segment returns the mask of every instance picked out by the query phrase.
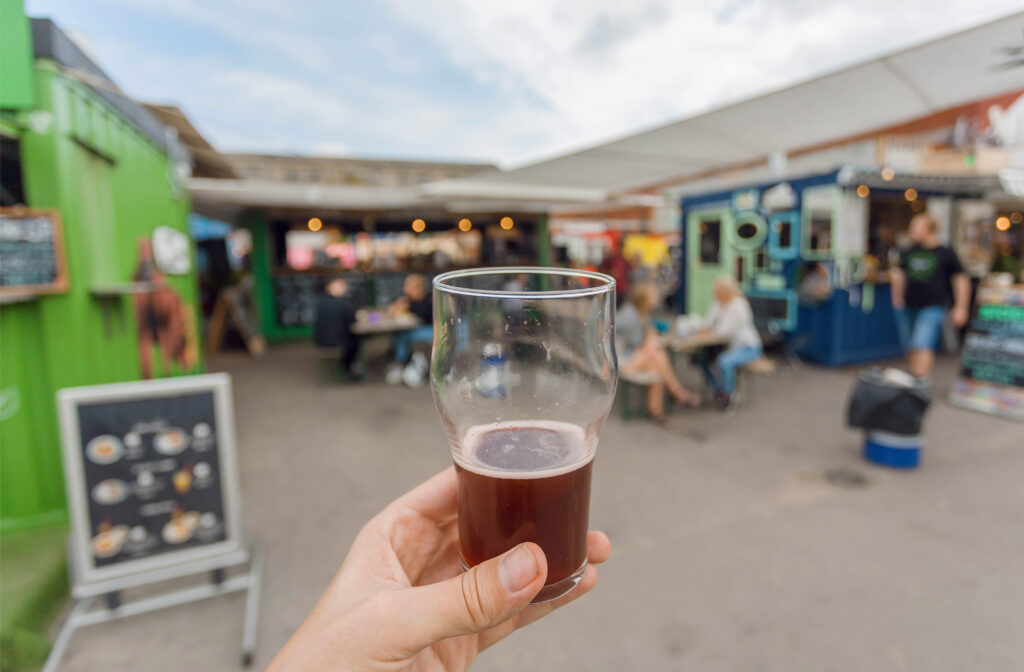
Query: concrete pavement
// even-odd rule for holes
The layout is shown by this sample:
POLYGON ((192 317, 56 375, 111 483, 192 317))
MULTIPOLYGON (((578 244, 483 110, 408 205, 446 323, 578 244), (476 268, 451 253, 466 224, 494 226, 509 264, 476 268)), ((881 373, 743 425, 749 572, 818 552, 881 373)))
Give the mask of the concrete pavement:
MULTIPOLYGON (((762 670, 766 671, 993 670, 1024 669, 1024 425, 936 403, 929 417, 923 467, 907 474, 869 466, 858 457, 860 435, 843 428, 844 403, 855 372, 805 368, 760 381, 756 405, 730 417, 707 411, 678 412, 669 430, 644 422, 622 423, 616 411, 603 433, 595 470, 591 526, 608 532, 614 549, 594 593, 482 654, 474 670, 762 670), (846 468, 867 478, 859 488, 833 484, 824 474, 846 468)), ((264 597, 256 668, 266 665, 318 598, 362 523, 394 497, 448 464, 447 447, 427 389, 391 388, 376 382, 358 386, 317 386, 312 353, 306 346, 285 346, 256 361, 235 353, 211 359, 208 368, 233 374, 247 530, 268 544, 264 597)), ((61 670, 237 670, 244 598, 235 594, 78 631, 61 670)), ((935 388, 947 390, 955 373, 955 362, 942 361, 935 388)))

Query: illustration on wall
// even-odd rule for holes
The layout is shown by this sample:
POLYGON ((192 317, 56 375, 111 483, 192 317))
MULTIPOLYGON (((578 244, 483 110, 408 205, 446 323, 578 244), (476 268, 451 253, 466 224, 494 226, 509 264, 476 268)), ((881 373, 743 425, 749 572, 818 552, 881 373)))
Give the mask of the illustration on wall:
POLYGON ((175 291, 167 285, 164 276, 155 263, 151 241, 147 236, 138 240, 139 261, 133 278, 134 282, 150 284, 152 289, 132 295, 138 328, 139 340, 139 358, 142 377, 147 380, 153 377, 153 345, 159 346, 162 371, 165 375, 171 371, 172 363, 176 363, 183 372, 191 370, 198 362, 198 341, 194 313, 175 291))

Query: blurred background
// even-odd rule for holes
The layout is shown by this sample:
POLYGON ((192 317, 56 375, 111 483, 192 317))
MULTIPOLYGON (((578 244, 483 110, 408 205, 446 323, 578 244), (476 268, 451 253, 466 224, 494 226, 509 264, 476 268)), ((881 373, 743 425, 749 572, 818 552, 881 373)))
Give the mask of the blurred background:
MULTIPOLYGON (((1006 0, 812 3, 718 0, 696 7, 681 3, 271 2, 0 0, 0 648, 3 670, 39 669, 71 607, 65 537, 79 515, 94 542, 119 524, 76 512, 55 395, 65 388, 226 372, 232 376, 244 530, 267 545, 256 664, 265 665, 313 604, 362 523, 393 497, 446 465, 445 439, 425 385, 430 343, 429 281, 440 272, 474 266, 564 266, 613 274, 624 305, 630 285, 656 288, 648 316, 681 381, 704 397, 700 409, 674 409, 669 427, 649 422, 648 379, 622 380, 596 469, 592 526, 607 529, 617 550, 593 596, 481 657, 479 669, 949 669, 1006 670, 1024 667, 1021 558, 1024 493, 1017 482, 1024 404, 1024 14, 1006 0), (961 329, 947 322, 930 386, 929 420, 885 448, 913 448, 913 465, 869 453, 870 433, 844 424, 847 394, 868 366, 902 366, 903 350, 889 276, 912 243, 908 223, 922 212, 934 219, 937 241, 954 251, 970 281, 973 320, 961 329), (719 414, 698 366, 715 345, 687 340, 715 300, 714 282, 732 277, 750 306, 764 355, 739 377, 743 403, 719 414)), ((243 596, 235 594, 80 629, 68 646, 59 669, 233 669, 242 630, 243 596)), ((131 498, 162 500, 120 480, 131 498)), ((139 541, 132 560, 157 552, 139 541)))

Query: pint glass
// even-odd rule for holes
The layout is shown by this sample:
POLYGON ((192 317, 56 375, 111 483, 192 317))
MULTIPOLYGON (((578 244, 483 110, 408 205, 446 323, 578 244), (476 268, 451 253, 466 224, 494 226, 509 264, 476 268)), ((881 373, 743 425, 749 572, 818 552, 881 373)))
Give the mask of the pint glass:
POLYGON ((467 569, 528 540, 540 544, 549 566, 546 583, 533 602, 549 601, 567 593, 579 583, 585 570, 591 477, 599 433, 613 401, 617 377, 614 337, 615 280, 603 274, 567 269, 526 267, 461 270, 438 275, 434 281, 434 343, 431 368, 432 390, 450 445, 458 479, 458 519, 462 566, 467 569))

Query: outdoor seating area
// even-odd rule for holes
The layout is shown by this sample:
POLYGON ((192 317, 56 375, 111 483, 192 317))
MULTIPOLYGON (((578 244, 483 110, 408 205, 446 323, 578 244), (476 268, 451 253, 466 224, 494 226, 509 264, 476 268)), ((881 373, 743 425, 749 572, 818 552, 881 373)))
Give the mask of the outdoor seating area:
MULTIPOLYGON (((880 650, 900 651, 911 669, 1015 669, 1017 633, 1024 627, 1017 605, 1024 588, 1015 560, 1024 553, 1024 537, 999 532, 1018 523, 1023 504, 1016 477, 1024 468, 1018 424, 943 405, 928 427, 922 470, 910 476, 866 463, 861 456, 862 434, 841 427, 842 409, 856 372, 807 367, 758 380, 758 403, 731 417, 706 408, 677 414, 670 429, 609 415, 595 467, 592 526, 607 531, 615 546, 613 561, 601 569, 601 589, 552 616, 551 627, 528 628, 479 658, 481 670, 517 672, 530 665, 543 669, 677 669, 694 661, 712 672, 757 668, 785 672, 842 655, 842 668, 873 669, 880 650), (929 568, 907 584, 906 567, 929 568), (933 593, 947 598, 936 604, 925 597, 933 593), (946 637, 951 628, 965 636, 946 637)), ((315 387, 311 345, 297 343, 274 348, 260 361, 234 351, 211 357, 210 370, 230 372, 235 384, 243 494, 250 533, 272 541, 267 548, 262 638, 255 664, 264 666, 306 615, 364 522, 399 493, 449 464, 445 439, 429 390, 388 386, 377 376, 358 386, 315 387)), ((146 670, 235 669, 243 597, 230 596, 79 631, 64 659, 61 672, 128 669, 144 659, 146 670)), ((947 389, 956 377, 956 361, 946 359, 936 374, 936 387, 947 389)))
POLYGON ((942 3, 803 3, 797 12, 764 0, 737 3, 175 2, 0 0, 0 672, 428 670, 432 672, 739 672, 1000 672, 1024 669, 1024 270, 1024 14, 1018 0, 942 3))

